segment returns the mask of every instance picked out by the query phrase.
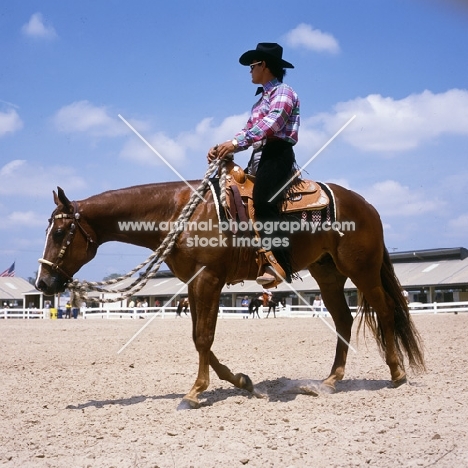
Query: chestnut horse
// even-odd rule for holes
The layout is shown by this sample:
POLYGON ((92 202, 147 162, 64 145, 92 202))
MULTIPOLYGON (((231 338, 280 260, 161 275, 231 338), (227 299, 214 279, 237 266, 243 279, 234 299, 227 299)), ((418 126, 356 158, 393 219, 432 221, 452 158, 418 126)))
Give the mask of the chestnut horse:
MULTIPOLYGON (((314 233, 302 231, 291 234, 291 258, 296 271, 307 269, 318 283, 324 303, 335 324, 337 335, 335 355, 330 374, 321 384, 329 391, 334 391, 336 382, 343 379, 353 321, 344 293, 345 280, 349 277, 362 295, 360 324, 368 325, 373 333, 389 368, 393 384, 397 386, 405 382, 404 354, 413 368, 424 370, 424 359, 419 336, 408 311, 408 307, 384 244, 381 220, 376 210, 361 196, 338 185, 329 184, 334 193, 337 218, 340 222, 354 222, 355 230, 342 233, 333 230, 317 229, 314 233)), ((124 229, 121 222, 130 221, 164 223, 175 222, 191 196, 191 190, 182 181, 144 185, 110 191, 79 201, 70 201, 60 187, 54 195, 56 207, 49 222, 43 256, 37 275, 36 288, 48 295, 63 292, 75 273, 96 255, 98 246, 108 241, 121 241, 155 250, 167 234, 163 227, 159 229, 124 229)), ((199 356, 198 373, 193 386, 183 399, 180 406, 190 408, 199 407, 199 395, 208 388, 210 380, 209 371, 210 365, 218 376, 239 388, 254 392, 253 383, 247 375, 233 372, 217 358, 211 349, 215 334, 221 290, 224 285, 257 278, 257 269, 254 247, 233 246, 231 233, 208 232, 203 229, 196 231, 192 230, 182 231, 165 261, 177 278, 187 283, 197 272, 201 272, 187 285, 192 321, 192 337, 199 356), (203 245, 197 244, 201 237, 205 238, 203 245)), ((190 219, 199 226, 206 222, 218 223, 217 210, 210 191, 205 196, 206 201, 197 206, 190 219)))
POLYGON ((176 317, 181 317, 181 313, 184 312, 186 316, 187 315, 189 314, 187 312, 189 308, 189 302, 188 298, 184 298, 180 300, 179 299, 176 311, 176 317))

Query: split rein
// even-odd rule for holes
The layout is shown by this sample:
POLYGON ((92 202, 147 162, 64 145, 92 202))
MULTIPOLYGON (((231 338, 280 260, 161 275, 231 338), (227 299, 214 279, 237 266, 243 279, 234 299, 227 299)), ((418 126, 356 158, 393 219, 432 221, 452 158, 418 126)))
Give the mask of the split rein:
POLYGON ((226 197, 224 189, 227 175, 226 160, 216 159, 210 163, 202 181, 193 193, 176 221, 170 224, 173 226, 160 245, 148 258, 126 274, 117 278, 105 281, 95 282, 74 279, 59 266, 67 248, 71 242, 77 225, 89 243, 94 242, 79 222, 80 215, 77 211, 76 202, 72 202, 75 209, 73 214, 57 214, 54 219, 70 218, 75 219, 60 251, 56 262, 51 262, 43 258, 39 259, 39 262, 47 265, 67 277, 68 281, 67 287, 80 302, 89 300, 88 291, 107 293, 118 293, 119 297, 109 298, 93 298, 96 302, 105 303, 112 303, 127 299, 139 291, 147 284, 149 280, 155 277, 160 267, 172 250, 178 237, 183 230, 185 225, 199 204, 209 187, 209 180, 214 171, 219 168, 220 175, 221 201, 222 206, 227 207, 226 197), (144 268, 146 267, 145 271, 141 274, 127 287, 115 288, 109 288, 105 286, 112 286, 129 278, 144 268))

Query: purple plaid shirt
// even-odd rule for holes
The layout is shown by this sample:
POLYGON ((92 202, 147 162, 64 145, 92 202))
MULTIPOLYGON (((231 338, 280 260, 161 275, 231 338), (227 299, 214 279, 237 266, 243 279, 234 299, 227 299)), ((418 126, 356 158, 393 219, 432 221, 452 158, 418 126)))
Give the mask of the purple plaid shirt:
POLYGON ((235 137, 238 142, 238 150, 245 150, 254 143, 269 137, 274 137, 282 139, 296 145, 298 138, 298 132, 300 121, 300 103, 297 95, 291 87, 275 78, 264 85, 264 90, 261 98, 256 102, 252 108, 251 114, 245 126, 235 137))

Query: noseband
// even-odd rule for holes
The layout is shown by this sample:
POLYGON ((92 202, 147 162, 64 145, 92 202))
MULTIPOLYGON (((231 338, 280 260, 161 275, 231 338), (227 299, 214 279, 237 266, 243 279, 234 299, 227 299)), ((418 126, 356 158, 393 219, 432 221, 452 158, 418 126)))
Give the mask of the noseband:
POLYGON ((73 208, 72 214, 60 213, 49 219, 49 223, 53 223, 57 219, 71 219, 75 221, 70 224, 70 229, 66 238, 64 241, 60 250, 56 261, 52 262, 43 258, 38 259, 39 263, 47 265, 56 271, 57 271, 66 277, 69 283, 74 277, 66 272, 59 266, 65 254, 67 248, 71 243, 77 227, 78 227, 85 237, 87 241, 87 250, 90 243, 94 243, 94 241, 84 228, 80 222, 80 213, 78 213, 77 203, 73 201, 71 204, 73 208))

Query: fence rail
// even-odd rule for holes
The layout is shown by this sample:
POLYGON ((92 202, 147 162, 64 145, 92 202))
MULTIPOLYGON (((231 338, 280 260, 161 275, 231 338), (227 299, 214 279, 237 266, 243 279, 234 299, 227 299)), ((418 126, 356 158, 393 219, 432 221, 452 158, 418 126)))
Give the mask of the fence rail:
MULTIPOLYGON (((161 319, 177 316, 175 307, 123 308, 119 307, 93 308, 82 307, 78 313, 70 314, 72 318, 93 319, 150 319, 155 315, 161 319)), ((450 313, 455 314, 468 312, 468 301, 463 302, 429 303, 409 303, 410 313, 416 315, 450 313)), ((48 309, 6 308, 0 310, 0 319, 39 319, 64 318, 64 310, 48 309)), ((312 306, 286 305, 286 307, 279 306, 276 312, 279 317, 301 318, 324 317, 330 316, 325 307, 313 310, 312 306)), ((219 306, 219 318, 245 319, 249 317, 248 307, 229 307, 219 306)), ((258 311, 264 315, 268 312, 268 308, 262 306, 258 311)), ((350 307, 352 314, 356 315, 358 307, 350 307)), ((182 312, 182 318, 186 315, 182 312)))

